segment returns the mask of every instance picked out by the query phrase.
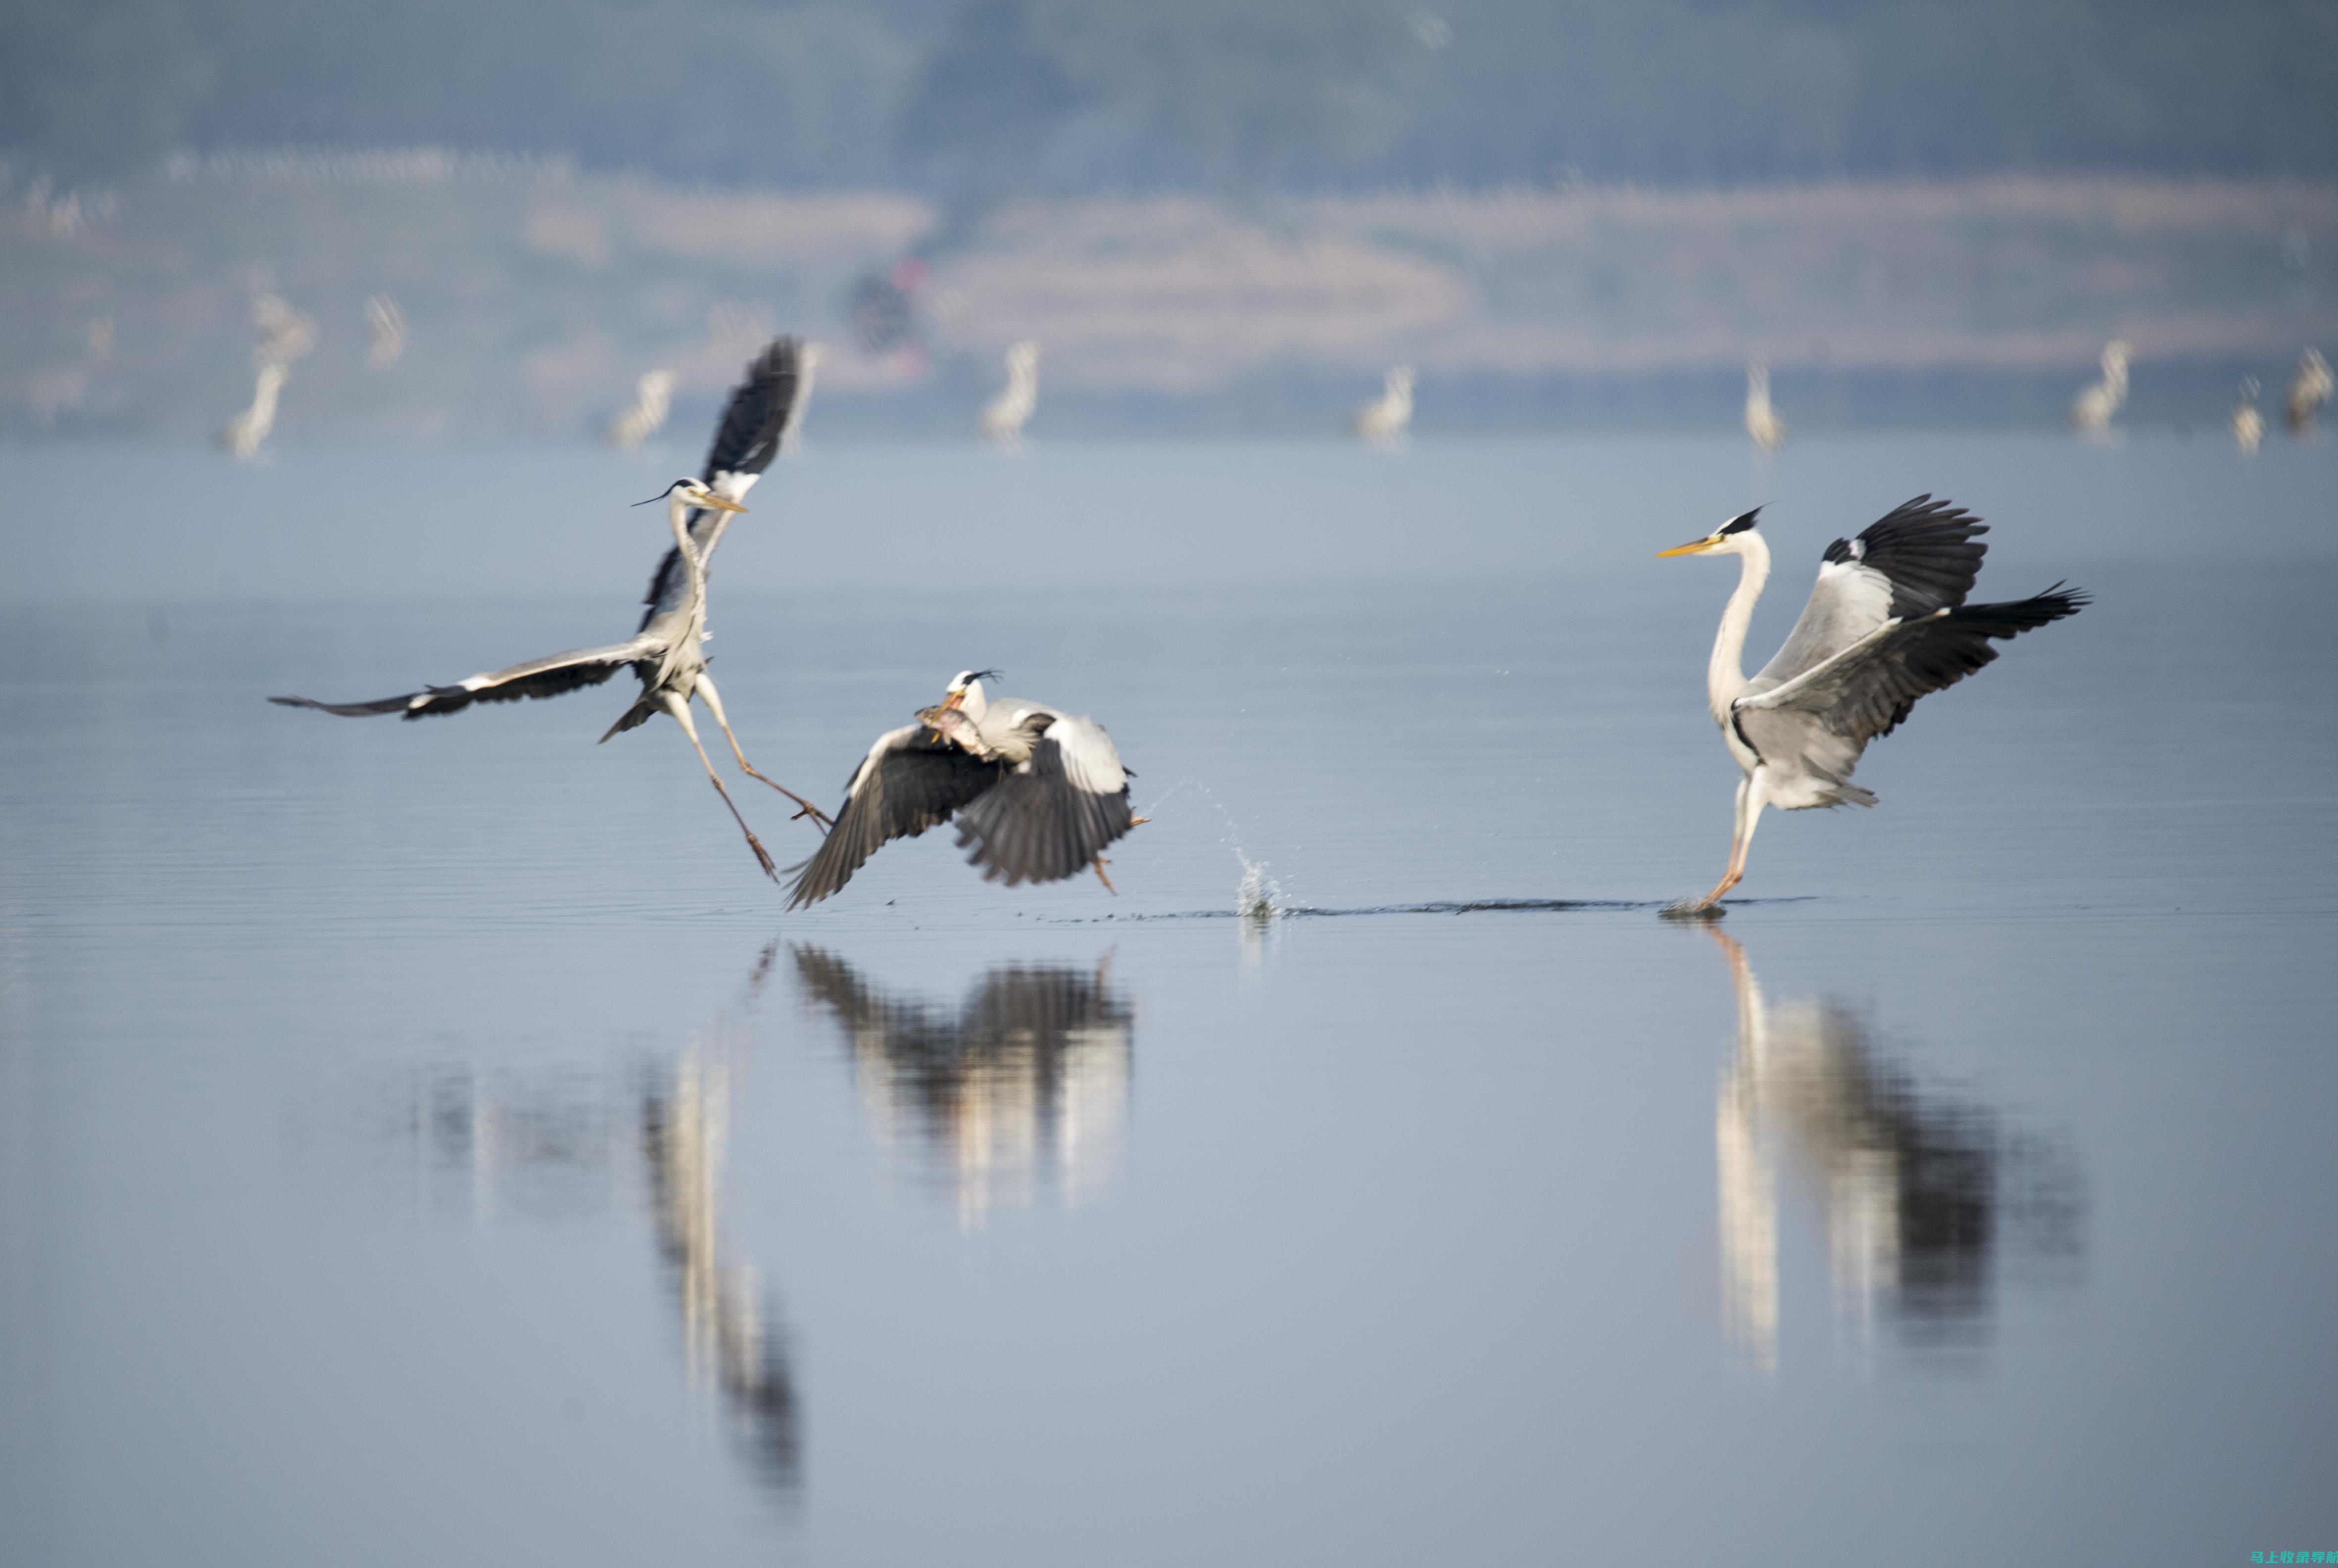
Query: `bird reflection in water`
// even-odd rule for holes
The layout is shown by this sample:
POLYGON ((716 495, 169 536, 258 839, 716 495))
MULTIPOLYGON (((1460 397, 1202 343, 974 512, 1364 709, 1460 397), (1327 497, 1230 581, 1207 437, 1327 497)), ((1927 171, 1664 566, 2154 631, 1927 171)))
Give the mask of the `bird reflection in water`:
POLYGON ((957 1008, 886 994, 866 983, 847 963, 808 945, 793 949, 799 978, 808 997, 831 1010, 847 1031, 864 1098, 889 1141, 923 1149, 928 1172, 957 1201, 962 1220, 972 1225, 994 1204, 1027 1204, 1044 1195, 1074 1202, 1109 1173, 1126 1114, 1134 1012, 1109 985, 1108 957, 1092 972, 1066 966, 1007 965, 991 970, 957 1008))
POLYGON ((1715 1121, 1724 1321, 1733 1352, 1749 1372, 1771 1377, 1780 1363, 1780 1173, 1787 1171, 1818 1199, 1831 1267, 1840 1344, 1850 1357, 1866 1362, 1881 1339, 1906 1351, 1932 1354, 1976 1350, 1988 1338, 1997 1277, 2009 1250, 2044 1259, 2076 1255, 2080 1206, 2073 1161, 2059 1142, 2006 1132, 1994 1112, 1920 1088, 1905 1069, 1876 1053, 1864 1022, 1832 998, 1768 1003, 1738 942, 1714 929, 1732 967, 1738 1019, 1738 1048, 1722 1080, 1715 1121))
POLYGON ((752 1266, 737 1257, 721 1226, 722 1171, 743 1017, 759 996, 778 955, 776 942, 763 950, 741 998, 672 1060, 649 1068, 626 1088, 558 1076, 534 1083, 461 1071, 428 1074, 416 1087, 412 1125, 421 1168, 440 1197, 459 1187, 483 1227, 511 1210, 549 1217, 607 1208, 617 1172, 637 1156, 661 1265, 680 1317, 684 1365, 694 1385, 714 1389, 761 1483, 785 1501, 796 1497, 801 1479, 800 1411, 777 1312, 752 1266))

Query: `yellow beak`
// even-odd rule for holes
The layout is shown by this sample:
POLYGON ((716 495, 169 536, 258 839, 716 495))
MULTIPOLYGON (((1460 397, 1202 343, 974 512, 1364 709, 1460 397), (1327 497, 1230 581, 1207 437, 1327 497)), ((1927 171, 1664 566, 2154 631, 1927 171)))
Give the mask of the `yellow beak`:
POLYGON ((699 504, 708 508, 737 514, 742 514, 749 510, 742 505, 721 495, 710 494, 704 502, 699 504))
POLYGON ((1704 553, 1715 547, 1720 541, 1716 535, 1704 538, 1656 553, 1656 558, 1663 558, 1704 553))

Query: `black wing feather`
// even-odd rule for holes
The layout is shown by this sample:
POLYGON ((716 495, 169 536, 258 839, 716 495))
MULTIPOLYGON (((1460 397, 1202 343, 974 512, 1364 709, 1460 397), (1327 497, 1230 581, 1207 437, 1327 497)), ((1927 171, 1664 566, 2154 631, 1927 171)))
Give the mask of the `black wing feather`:
POLYGON ((1008 886, 1063 879, 1085 870, 1105 847, 1132 829, 1134 820, 1125 787, 1109 795, 1092 792, 1073 783, 1066 772, 1058 742, 1043 738, 1036 742, 1027 769, 1008 773, 997 786, 958 813, 958 848, 973 849, 968 862, 982 867, 986 880, 1004 880, 1008 886))
POLYGON ((789 908, 814 904, 838 891, 869 857, 892 838, 918 836, 994 788, 1005 771, 1005 764, 981 760, 921 727, 865 764, 858 789, 850 794, 818 852, 797 867, 789 908))
POLYGON ((1843 671, 1842 700, 1825 713, 1826 727, 1862 744, 1891 733, 1908 716, 1918 699, 1954 684, 1997 659, 1991 640, 2003 641, 2074 614, 2091 601, 2086 591, 2058 584, 2025 601, 1960 606, 1897 627, 1861 658, 1865 670, 1843 671))
POLYGON ((732 394, 702 466, 701 479, 712 485, 722 474, 761 474, 775 456, 800 386, 799 345, 793 337, 781 337, 744 368, 742 383, 732 394))
MULTIPOLYGON (((743 378, 730 397, 702 468, 701 480, 714 487, 723 475, 761 475, 777 455, 801 383, 798 340, 791 337, 781 337, 744 368, 743 378)), ((677 547, 670 545, 654 573, 643 603, 648 607, 640 625, 645 628, 684 571, 677 547)), ((706 545, 700 531, 714 514, 693 508, 687 520, 688 531, 702 551, 706 545)))
POLYGON ((1853 560, 1884 573, 1892 583, 1891 617, 1911 621, 1943 608, 1960 607, 1973 586, 1988 546, 1975 541, 1989 526, 1961 508, 1926 495, 1913 498, 1862 532, 1857 557, 1849 540, 1836 539, 1824 554, 1827 563, 1842 563, 1853 560))
POLYGON ((476 691, 460 685, 427 687, 424 691, 366 702, 334 704, 295 696, 274 696, 269 701, 280 705, 309 708, 345 717, 365 717, 400 713, 407 720, 457 712, 473 704, 552 698, 576 690, 603 683, 633 661, 612 662, 583 662, 542 670, 476 691), (427 700, 418 703, 414 699, 427 696, 427 700))

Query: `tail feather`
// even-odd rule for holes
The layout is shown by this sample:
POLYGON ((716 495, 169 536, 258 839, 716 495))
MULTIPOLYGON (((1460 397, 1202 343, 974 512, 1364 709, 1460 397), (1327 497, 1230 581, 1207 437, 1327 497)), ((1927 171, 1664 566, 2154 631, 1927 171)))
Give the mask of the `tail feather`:
POLYGON ((661 710, 654 692, 645 692, 604 733, 596 743, 604 743, 615 735, 639 727, 661 710))

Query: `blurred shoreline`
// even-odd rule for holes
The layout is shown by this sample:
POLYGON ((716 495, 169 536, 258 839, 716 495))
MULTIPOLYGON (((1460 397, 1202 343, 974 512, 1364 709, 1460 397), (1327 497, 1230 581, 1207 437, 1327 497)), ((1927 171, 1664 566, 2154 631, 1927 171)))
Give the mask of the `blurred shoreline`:
POLYGON ((1036 434, 1082 437, 1326 433, 1400 360, 1420 367, 1422 433, 1701 426, 1734 420, 1749 358, 1774 366, 1781 406, 1799 429, 2056 426, 2107 337, 2137 344, 2132 425, 2211 426, 2245 372, 2280 386, 2305 344, 2338 347, 2338 181, 2029 176, 1674 190, 1599 187, 1342 197, 1109 197, 1012 201, 948 233, 934 203, 910 193, 718 190, 581 172, 561 161, 418 150, 190 157, 102 191, 67 192, 8 176, 0 237, 0 436, 200 440, 250 396, 255 296, 270 291, 315 321, 315 350, 290 368, 276 440, 398 445, 576 438, 602 426, 651 368, 673 371, 675 424, 693 429, 764 336, 792 330, 830 345, 810 422, 814 439, 962 436, 1008 342, 1036 337, 1047 350, 1036 434), (879 355, 855 339, 851 294, 915 256, 908 344, 879 355), (368 364, 366 308, 377 295, 396 300, 407 341, 395 364, 368 364))

